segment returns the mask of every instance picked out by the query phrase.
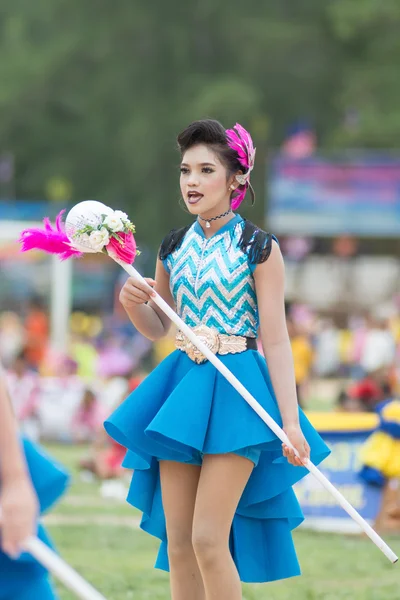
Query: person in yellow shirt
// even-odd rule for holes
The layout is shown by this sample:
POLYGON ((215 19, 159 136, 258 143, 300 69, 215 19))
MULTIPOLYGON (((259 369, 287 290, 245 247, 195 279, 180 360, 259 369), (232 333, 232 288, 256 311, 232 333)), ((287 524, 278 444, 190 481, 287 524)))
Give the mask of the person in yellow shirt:
POLYGON ((175 337, 176 331, 174 327, 171 328, 167 335, 160 339, 154 342, 153 349, 153 355, 154 365, 156 366, 160 363, 171 353, 176 349, 175 342, 175 337))
POLYGON ((379 424, 377 428, 368 438, 361 448, 361 469, 358 475, 368 484, 383 487, 383 496, 379 512, 374 525, 378 529, 399 532, 400 528, 400 399, 395 397, 384 401, 375 408, 379 416, 379 424))
POLYGON ((312 346, 307 336, 300 326, 290 319, 289 318, 287 324, 290 338, 294 364, 294 368, 298 401, 303 408, 304 394, 304 389, 308 381, 314 358, 314 354, 312 346))

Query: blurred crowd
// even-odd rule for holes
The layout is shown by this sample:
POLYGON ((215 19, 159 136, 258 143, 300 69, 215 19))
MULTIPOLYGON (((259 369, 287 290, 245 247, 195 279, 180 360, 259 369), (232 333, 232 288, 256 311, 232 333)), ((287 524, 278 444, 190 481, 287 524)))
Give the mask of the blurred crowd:
MULTIPOLYGON (((102 424, 107 415, 142 381, 146 374, 174 349, 174 332, 153 345, 119 315, 100 317, 77 312, 71 316, 69 345, 66 352, 58 352, 51 347, 49 317, 45 308, 36 300, 28 306, 24 315, 8 312, 0 313, 0 357, 7 370, 9 388, 19 422, 24 433, 33 439, 50 439, 70 443, 83 443, 91 445, 91 451, 81 459, 82 468, 102 478, 108 478, 119 471, 123 457, 123 449, 111 443, 104 432, 102 424)), ((306 409, 314 409, 312 398, 312 384, 316 381, 335 381, 335 393, 329 404, 330 409, 349 411, 373 411, 380 402, 397 394, 400 388, 400 315, 395 303, 387 314, 323 315, 298 303, 287 307, 287 323, 292 347, 299 403, 306 409)), ((261 339, 258 348, 262 352, 261 339)))
POLYGON ((374 313, 335 315, 322 315, 306 306, 297 304, 287 307, 287 322, 292 348, 298 397, 301 405, 307 409, 310 404, 311 383, 316 380, 330 379, 337 381, 335 398, 332 398, 333 407, 340 410, 351 411, 373 411, 378 403, 399 393, 400 389, 400 312, 396 300, 390 305, 374 313))
POLYGON ((34 440, 51 440, 86 445, 91 449, 82 458, 81 467, 105 479, 118 474, 123 458, 122 449, 109 441, 101 424, 108 415, 140 382, 152 366, 154 350, 151 343, 118 316, 100 317, 77 312, 71 315, 69 347, 62 352, 55 350, 50 341, 50 326, 48 312, 40 302, 32 300, 23 315, 11 311, 0 313, 0 358, 6 369, 10 394, 22 433, 34 440))

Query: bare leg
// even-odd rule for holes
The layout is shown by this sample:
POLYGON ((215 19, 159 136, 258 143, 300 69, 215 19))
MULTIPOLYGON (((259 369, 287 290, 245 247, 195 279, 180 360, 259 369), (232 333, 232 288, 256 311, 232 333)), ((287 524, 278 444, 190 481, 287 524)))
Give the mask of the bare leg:
POLYGON ((224 455, 208 455, 204 457, 197 493, 193 526, 193 545, 202 576, 206 593, 206 600, 241 600, 242 596, 241 582, 229 548, 229 538, 233 517, 245 486, 250 476, 254 466, 252 462, 246 458, 232 454, 224 455))
POLYGON ((192 532, 194 508, 201 467, 169 461, 160 461, 160 470, 163 505, 165 514, 168 539, 168 554, 170 565, 170 581, 172 600, 205 600, 204 586, 192 544, 192 532))

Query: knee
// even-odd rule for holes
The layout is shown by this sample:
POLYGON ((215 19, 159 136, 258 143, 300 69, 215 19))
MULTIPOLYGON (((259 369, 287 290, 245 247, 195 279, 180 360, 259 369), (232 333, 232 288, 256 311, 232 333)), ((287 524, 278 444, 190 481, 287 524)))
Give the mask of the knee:
POLYGON ((210 528, 202 526, 198 526, 193 529, 192 538, 192 545, 198 562, 205 566, 214 564, 221 552, 224 546, 223 540, 221 540, 217 533, 210 528))
POLYGON ((175 558, 181 560, 193 554, 192 538, 191 531, 184 530, 176 529, 168 530, 168 552, 169 558, 173 560, 175 558))

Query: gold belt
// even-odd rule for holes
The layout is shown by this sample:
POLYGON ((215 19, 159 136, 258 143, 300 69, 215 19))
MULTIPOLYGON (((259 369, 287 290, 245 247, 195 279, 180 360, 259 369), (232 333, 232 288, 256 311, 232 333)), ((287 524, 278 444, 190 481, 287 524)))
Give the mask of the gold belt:
MULTIPOLYGON (((214 354, 219 354, 223 355, 240 353, 246 351, 249 347, 248 341, 250 338, 234 335, 222 334, 214 329, 202 324, 193 328, 193 331, 210 350, 214 354)), ((190 359, 199 364, 204 363, 207 359, 189 339, 179 330, 176 335, 175 342, 176 348, 186 353, 190 359)), ((256 345, 254 339, 254 346, 256 345)))

